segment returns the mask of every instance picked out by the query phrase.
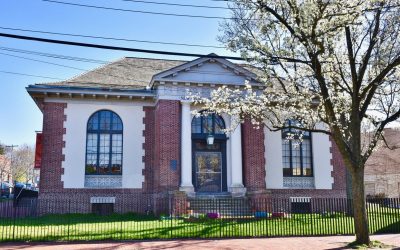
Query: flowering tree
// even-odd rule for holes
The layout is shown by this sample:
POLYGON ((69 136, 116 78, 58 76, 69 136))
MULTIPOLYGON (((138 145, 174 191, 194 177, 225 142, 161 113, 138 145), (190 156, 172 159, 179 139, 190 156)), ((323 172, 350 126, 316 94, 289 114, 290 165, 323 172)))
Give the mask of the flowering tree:
POLYGON ((32 146, 24 144, 25 145, 20 146, 17 150, 10 152, 11 156, 10 156, 12 168, 11 169, 12 176, 14 180, 20 182, 24 182, 33 181, 34 175, 34 149, 32 146))
POLYGON ((227 113, 237 118, 238 124, 249 117, 256 126, 266 126, 271 130, 284 129, 289 118, 300 122, 291 126, 299 130, 324 133, 330 135, 342 154, 346 167, 351 175, 354 205, 354 216, 357 243, 370 243, 369 239, 364 192, 364 164, 380 141, 385 141, 383 129, 400 117, 400 39, 399 35, 400 19, 400 0, 281 0, 235 0, 231 5, 232 19, 222 24, 223 35, 219 38, 232 50, 240 52, 243 57, 261 71, 260 81, 263 85, 262 89, 249 84, 243 89, 220 88, 212 92, 209 98, 193 98, 209 110, 218 113, 227 113), (368 140, 363 140, 362 131, 368 131, 368 140))

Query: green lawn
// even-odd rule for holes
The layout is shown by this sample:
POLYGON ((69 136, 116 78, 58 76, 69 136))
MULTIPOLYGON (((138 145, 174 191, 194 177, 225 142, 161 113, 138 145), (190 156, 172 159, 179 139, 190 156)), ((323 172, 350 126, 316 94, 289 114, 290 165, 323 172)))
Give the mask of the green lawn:
MULTIPOLYGON (((108 216, 99 216, 91 214, 68 214, 64 215, 49 215, 36 218, 14 219, 0 219, 0 241, 39 241, 56 240, 60 241, 81 240, 96 240, 117 239, 126 240, 133 239, 192 238, 266 236, 322 235, 353 234, 353 219, 342 214, 330 214, 322 216, 318 214, 296 215, 286 219, 261 219, 249 218, 237 219, 233 218, 213 219, 192 222, 182 219, 162 220, 152 216, 141 216, 133 214, 125 214, 121 215, 115 214, 108 216)), ((369 212, 370 233, 400 233, 400 212, 395 209, 388 209, 383 213, 369 212)))

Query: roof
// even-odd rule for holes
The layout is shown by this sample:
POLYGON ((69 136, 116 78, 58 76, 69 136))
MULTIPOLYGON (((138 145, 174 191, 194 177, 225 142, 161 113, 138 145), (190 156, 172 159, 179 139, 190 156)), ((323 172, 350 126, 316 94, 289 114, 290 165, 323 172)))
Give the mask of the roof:
POLYGON ((186 61, 160 59, 141 58, 125 57, 123 58, 79 75, 68 80, 56 82, 41 83, 38 85, 62 86, 73 87, 116 88, 120 89, 129 88, 129 89, 136 88, 145 88, 150 82, 153 75, 185 63, 186 61))
MULTIPOLYGON (((153 76, 160 73, 174 68, 189 62, 190 61, 179 60, 157 59, 129 57, 126 57, 81 74, 70 79, 63 81, 42 83, 38 83, 37 85, 46 86, 80 87, 118 89, 144 89, 151 81, 153 76)), ((260 70, 248 64, 234 64, 260 76, 260 70)))

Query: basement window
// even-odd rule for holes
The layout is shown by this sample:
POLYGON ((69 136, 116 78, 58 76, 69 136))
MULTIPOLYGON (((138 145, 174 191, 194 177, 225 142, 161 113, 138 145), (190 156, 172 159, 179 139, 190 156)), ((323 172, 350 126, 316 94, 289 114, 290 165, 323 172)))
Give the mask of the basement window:
POLYGON ((291 202, 291 213, 296 213, 303 214, 310 213, 312 212, 311 203, 311 199, 308 197, 292 197, 290 198, 291 202))
POLYGON ((92 204, 92 213, 103 216, 110 215, 114 212, 114 204, 112 203, 96 203, 92 204))
POLYGON ((114 211, 115 197, 91 197, 91 200, 90 200, 92 207, 92 213, 103 216, 112 214, 114 211))

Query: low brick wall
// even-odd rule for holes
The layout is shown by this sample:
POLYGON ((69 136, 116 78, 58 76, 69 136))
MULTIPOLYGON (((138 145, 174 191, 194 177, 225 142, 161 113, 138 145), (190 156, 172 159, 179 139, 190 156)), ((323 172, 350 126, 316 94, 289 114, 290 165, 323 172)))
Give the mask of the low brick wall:
POLYGON ((130 212, 142 214, 149 214, 151 213, 156 215, 163 214, 181 215, 186 213, 186 194, 182 193, 182 192, 158 194, 152 194, 142 193, 133 189, 105 190, 85 189, 84 192, 80 191, 66 189, 64 192, 52 193, 40 193, 38 201, 38 212, 40 215, 49 214, 82 213, 92 213, 92 203, 114 203, 113 212, 118 213, 126 213, 130 212))

